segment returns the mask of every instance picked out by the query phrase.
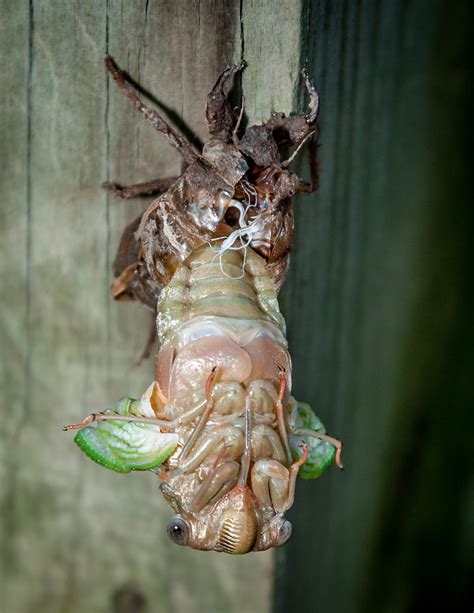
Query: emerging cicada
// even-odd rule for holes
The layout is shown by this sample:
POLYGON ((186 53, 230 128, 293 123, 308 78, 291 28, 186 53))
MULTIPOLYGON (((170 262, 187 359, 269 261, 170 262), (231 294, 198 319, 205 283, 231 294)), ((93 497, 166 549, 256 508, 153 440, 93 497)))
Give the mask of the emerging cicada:
POLYGON ((291 362, 277 296, 286 276, 293 233, 291 195, 315 190, 317 179, 315 149, 318 95, 306 72, 302 71, 310 99, 308 114, 287 117, 275 113, 265 124, 241 130, 242 110, 236 118, 224 91, 225 82, 245 67, 243 63, 227 68, 220 76, 208 97, 206 113, 211 138, 200 152, 172 129, 156 111, 146 106, 109 56, 104 63, 119 87, 152 124, 182 155, 186 166, 181 176, 122 188, 107 183, 105 187, 121 198, 162 192, 139 218, 125 228, 114 265, 116 280, 112 288, 115 299, 137 299, 156 311, 159 346, 155 380, 139 400, 124 398, 114 407, 65 428, 79 430, 74 442, 93 460, 115 471, 152 470, 162 479, 161 491, 176 514, 167 527, 172 541, 198 549, 240 554, 283 545, 292 532, 284 513, 293 505, 296 477, 317 478, 335 460, 340 467, 341 442, 326 435, 324 427, 308 405, 296 401, 291 395, 291 362), (287 167, 307 140, 311 146, 311 184, 305 183, 287 167), (294 153, 282 162, 281 157, 294 145, 294 153))

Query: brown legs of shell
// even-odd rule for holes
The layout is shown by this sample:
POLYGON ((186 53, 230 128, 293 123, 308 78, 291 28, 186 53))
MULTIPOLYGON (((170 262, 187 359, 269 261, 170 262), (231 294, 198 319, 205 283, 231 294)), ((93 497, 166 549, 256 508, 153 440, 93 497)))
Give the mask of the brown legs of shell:
POLYGON ((224 86, 229 79, 246 67, 245 61, 240 63, 226 68, 218 78, 213 88, 208 96, 206 111, 206 117, 208 124, 210 135, 228 139, 231 135, 235 120, 233 109, 230 104, 224 91, 224 86))
POLYGON ((281 113, 275 113, 264 125, 272 130, 280 147, 298 146, 311 132, 315 132, 316 128, 316 121, 319 109, 319 97, 314 84, 310 78, 306 69, 302 69, 302 73, 309 96, 309 112, 304 115, 292 115, 287 117, 281 113))
POLYGON ((118 301, 128 301, 134 299, 128 292, 131 282, 137 271, 138 265, 139 267, 141 261, 137 260, 125 268, 120 274, 111 286, 112 297, 118 301))
POLYGON ((114 197, 118 199, 129 199, 142 196, 148 196, 157 195, 169 189, 173 182, 176 181, 177 177, 169 177, 167 178, 159 179, 126 186, 121 186, 115 183, 106 182, 101 185, 107 191, 114 197))
POLYGON ((120 89, 132 102, 135 106, 153 126, 156 130, 163 134, 167 139, 181 154, 186 162, 190 164, 198 157, 198 153, 191 144, 187 141, 170 126, 161 116, 157 111, 144 104, 125 75, 117 66, 109 55, 105 55, 104 61, 107 69, 120 89))
POLYGON ((307 141, 309 142, 310 156, 309 155, 310 184, 300 179, 300 184, 297 191, 300 193, 310 193, 316 191, 319 185, 319 167, 317 157, 317 127, 316 122, 319 109, 319 97, 315 86, 310 78, 306 69, 302 69, 302 74, 309 96, 309 112, 304 115, 295 115, 286 117, 281 113, 274 114, 264 125, 272 130, 274 136, 280 149, 284 149, 295 146, 297 148, 289 158, 282 164, 287 167, 299 151, 300 147, 307 141))
MULTIPOLYGON (((117 278, 112 285, 111 292, 114 299, 120 301, 134 300, 134 286, 136 286, 138 269, 143 264, 139 257, 139 246, 135 236, 141 216, 127 226, 123 232, 119 246, 113 266, 113 271, 117 278), (126 263, 133 259, 131 263, 126 263)), ((176 177, 163 178, 127 186, 120 186, 114 183, 104 182, 102 187, 117 199, 129 199, 141 196, 148 196, 157 195, 167 190, 176 179, 176 177)), ((156 324, 156 309, 152 314, 149 331, 145 347, 134 363, 134 367, 139 366, 141 362, 150 356, 157 337, 156 324)), ((154 305, 152 297, 148 302, 149 306, 154 305)))

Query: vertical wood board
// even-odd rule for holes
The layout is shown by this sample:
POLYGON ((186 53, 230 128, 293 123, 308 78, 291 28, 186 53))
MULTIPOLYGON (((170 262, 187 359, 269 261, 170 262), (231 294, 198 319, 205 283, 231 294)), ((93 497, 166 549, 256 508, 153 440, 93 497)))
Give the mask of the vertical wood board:
POLYGON ((99 188, 105 179, 128 183, 179 173, 180 159, 127 102, 106 75, 101 59, 108 50, 185 134, 197 141, 206 139, 205 98, 220 70, 245 54, 250 68, 244 82, 249 118, 265 118, 272 109, 291 111, 298 80, 300 2, 295 2, 292 11, 278 1, 269 20, 264 3, 211 1, 169 2, 158 0, 60 3, 48 0, 3 4, 2 37, 4 95, 2 99, 0 153, 2 162, 1 205, 2 338, 1 347, 3 413, 10 415, 1 433, 1 547, 0 610, 21 612, 190 611, 266 611, 271 607, 272 552, 241 557, 199 553, 172 545, 163 530, 171 513, 159 494, 157 480, 150 474, 115 475, 89 462, 73 445, 71 435, 61 433, 61 426, 113 403, 123 395, 138 396, 153 378, 153 359, 134 370, 131 365, 144 346, 150 316, 141 305, 115 304, 110 296, 111 265, 122 228, 146 206, 146 202, 115 202, 99 188), (272 39, 279 53, 271 58, 272 39))

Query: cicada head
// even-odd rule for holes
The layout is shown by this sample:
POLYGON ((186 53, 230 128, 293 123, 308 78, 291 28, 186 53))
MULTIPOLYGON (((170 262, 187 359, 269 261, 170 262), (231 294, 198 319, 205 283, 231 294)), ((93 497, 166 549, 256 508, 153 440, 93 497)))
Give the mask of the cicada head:
POLYGON ((253 551, 259 551, 282 545, 290 538, 292 529, 291 524, 280 515, 268 517, 262 510, 250 489, 246 486, 242 487, 236 486, 212 507, 207 506, 199 512, 195 513, 180 508, 179 501, 170 494, 166 487, 161 488, 168 501, 178 513, 172 518, 167 527, 168 536, 176 544, 199 550, 211 550, 233 554, 243 554, 253 551))

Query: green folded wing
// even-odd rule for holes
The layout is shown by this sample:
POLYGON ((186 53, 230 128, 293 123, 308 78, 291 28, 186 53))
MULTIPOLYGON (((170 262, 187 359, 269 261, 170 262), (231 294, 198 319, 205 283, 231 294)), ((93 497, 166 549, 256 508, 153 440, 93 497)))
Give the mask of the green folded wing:
MULTIPOLYGON (((298 474, 304 479, 314 479, 320 477, 333 462, 335 457, 336 449, 331 443, 321 440, 315 437, 290 433, 289 437, 290 449, 295 460, 298 460, 301 456, 304 443, 308 446, 308 459, 301 467, 298 474)), ((300 429, 309 430, 325 434, 326 430, 320 419, 314 413, 309 405, 305 403, 295 401, 289 416, 290 423, 293 429, 300 429)))
MULTIPOLYGON (((148 470, 160 466, 174 451, 178 443, 178 437, 176 433, 161 432, 159 426, 134 422, 108 420, 99 422, 94 426, 89 426, 79 431, 74 440, 77 445, 90 459, 107 468, 119 473, 127 473, 134 470, 148 470)), ((146 406, 143 402, 128 398, 124 398, 118 402, 114 409, 108 409, 105 413, 136 416, 150 416, 146 406)))

